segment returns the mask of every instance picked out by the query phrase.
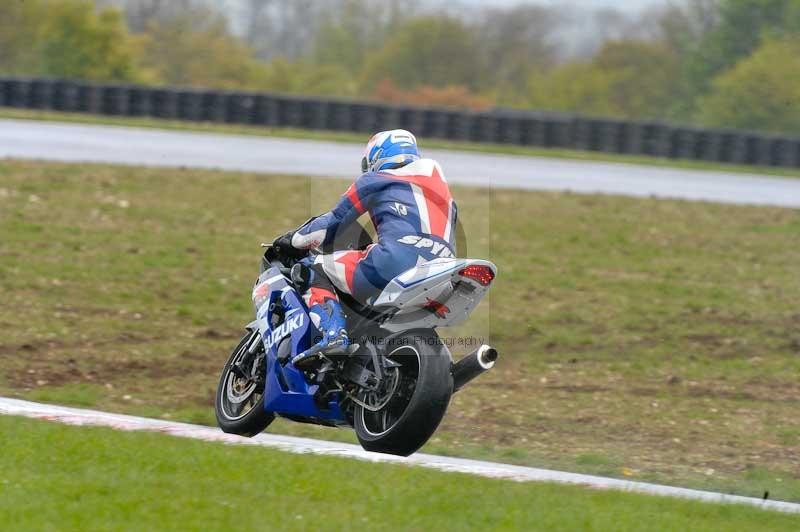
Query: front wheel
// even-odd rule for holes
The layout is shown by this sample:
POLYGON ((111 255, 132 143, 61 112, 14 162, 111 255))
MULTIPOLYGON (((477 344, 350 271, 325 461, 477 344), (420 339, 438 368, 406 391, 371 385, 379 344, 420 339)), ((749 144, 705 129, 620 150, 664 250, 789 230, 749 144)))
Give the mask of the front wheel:
POLYGON ((365 450, 404 456, 412 454, 425 444, 435 431, 447 410, 453 387, 450 353, 434 331, 416 331, 407 334, 393 341, 388 350, 387 358, 399 364, 396 375, 386 375, 391 385, 391 397, 387 402, 377 400, 363 393, 360 403, 354 410, 354 426, 359 441, 365 450))
POLYGON ((258 337, 260 331, 254 330, 247 333, 232 353, 223 370, 217 390, 215 405, 216 418, 219 426, 224 432, 251 437, 263 431, 274 420, 275 414, 264 411, 264 395, 265 355, 263 346, 258 337), (248 353, 248 348, 254 342, 259 342, 258 350, 253 354, 248 353))

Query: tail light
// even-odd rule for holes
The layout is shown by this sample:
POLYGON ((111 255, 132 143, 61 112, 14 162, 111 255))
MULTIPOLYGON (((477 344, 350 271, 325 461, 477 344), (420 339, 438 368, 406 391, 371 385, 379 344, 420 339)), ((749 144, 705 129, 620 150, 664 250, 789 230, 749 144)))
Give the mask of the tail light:
POLYGON ((490 267, 482 265, 471 265, 462 269, 458 272, 460 276, 472 279, 484 286, 488 286, 493 280, 495 276, 494 272, 490 267))

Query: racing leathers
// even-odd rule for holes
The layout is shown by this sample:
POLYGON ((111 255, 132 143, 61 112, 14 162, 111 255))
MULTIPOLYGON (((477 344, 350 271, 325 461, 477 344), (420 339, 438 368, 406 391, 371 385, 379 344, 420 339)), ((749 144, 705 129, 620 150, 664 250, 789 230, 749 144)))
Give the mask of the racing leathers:
MULTIPOLYGON (((334 245, 336 238, 362 214, 367 212, 375 228, 378 241, 363 250, 348 250, 307 257, 303 262, 311 271, 311 278, 304 297, 315 324, 323 335, 315 351, 348 343, 344 319, 334 288, 352 296, 359 303, 368 305, 393 278, 411 268, 437 258, 451 258, 455 256, 455 235, 457 208, 439 164, 433 160, 423 158, 396 169, 368 172, 358 177, 342 196, 334 209, 310 221, 295 232, 290 243, 296 249, 309 249, 334 245)), ((298 355, 298 361, 311 353, 298 355)))

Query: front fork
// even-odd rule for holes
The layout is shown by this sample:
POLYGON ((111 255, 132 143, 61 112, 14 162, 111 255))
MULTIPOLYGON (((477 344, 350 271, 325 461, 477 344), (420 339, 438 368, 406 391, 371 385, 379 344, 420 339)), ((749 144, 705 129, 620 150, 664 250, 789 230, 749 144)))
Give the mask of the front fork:
POLYGON ((259 349, 262 345, 260 332, 255 321, 256 327, 252 329, 248 326, 248 330, 252 330, 251 337, 248 343, 245 354, 240 361, 231 366, 231 370, 237 377, 248 380, 257 380, 258 374, 258 364, 253 364, 253 359, 259 349))

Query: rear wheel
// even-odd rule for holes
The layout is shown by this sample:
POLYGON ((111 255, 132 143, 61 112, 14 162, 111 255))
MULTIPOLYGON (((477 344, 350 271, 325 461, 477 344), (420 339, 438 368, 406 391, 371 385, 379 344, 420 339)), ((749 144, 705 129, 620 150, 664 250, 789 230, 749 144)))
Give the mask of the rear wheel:
POLYGON ((223 370, 216 394, 215 409, 218 425, 224 432, 251 437, 263 431, 274 420, 275 414, 264 411, 264 367, 265 355, 263 345, 257 337, 259 333, 256 329, 247 333, 232 353, 223 370), (253 354, 248 354, 248 348, 254 341, 259 343, 258 350, 253 354))
POLYGON ((444 416, 452 393, 451 357, 449 352, 433 330, 407 334, 393 342, 399 347, 389 348, 387 357, 399 365, 395 370, 387 371, 382 388, 379 392, 387 394, 388 400, 377 397, 375 393, 362 393, 359 398, 362 404, 356 406, 354 413, 354 424, 357 436, 363 448, 369 451, 408 456, 425 444, 435 431, 444 416))

